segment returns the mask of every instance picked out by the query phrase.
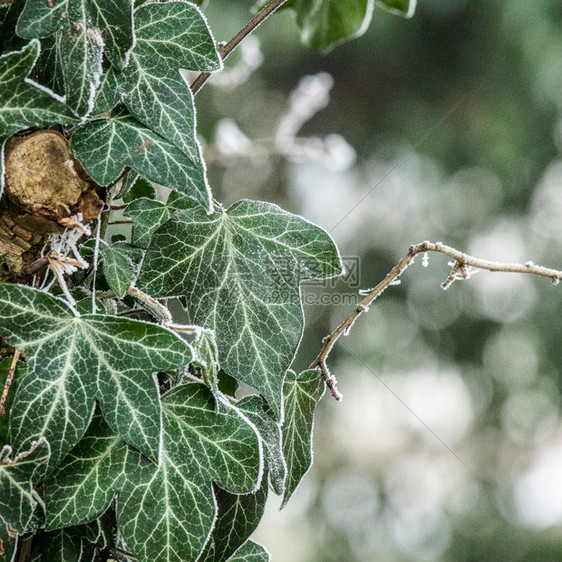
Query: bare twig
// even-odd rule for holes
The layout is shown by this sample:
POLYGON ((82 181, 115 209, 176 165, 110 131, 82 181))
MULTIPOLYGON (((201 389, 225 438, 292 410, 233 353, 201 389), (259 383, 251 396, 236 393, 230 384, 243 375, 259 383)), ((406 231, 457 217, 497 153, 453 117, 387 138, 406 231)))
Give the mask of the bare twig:
POLYGON ((2 394, 0 398, 0 415, 6 415, 5 406, 7 399, 10 387, 12 383, 14 376, 18 360, 19 360, 20 352, 15 348, 11 365, 8 372, 2 394))
POLYGON ((549 278, 554 284, 558 284, 562 278, 562 271, 552 269, 536 265, 531 262, 527 262, 523 264, 496 262, 477 258, 457 250, 440 242, 434 243, 425 241, 418 244, 410 246, 408 254, 400 260, 377 286, 369 290, 364 299, 358 304, 350 315, 329 335, 323 339, 324 345, 320 353, 310 366, 311 369, 319 368, 325 381, 333 396, 336 400, 340 400, 341 396, 337 389, 336 380, 331 374, 327 366, 327 359, 336 342, 342 334, 346 334, 352 327, 357 318, 364 312, 368 311, 369 305, 391 285, 397 281, 413 260, 418 253, 435 252, 448 256, 454 260, 451 272, 447 278, 440 286, 447 290, 456 279, 467 279, 476 270, 486 270, 492 272, 500 272, 523 273, 549 278))
MULTIPOLYGON (((287 0, 272 0, 245 25, 228 43, 219 46, 219 54, 224 61, 228 56, 240 43, 244 38, 252 32, 266 19, 282 5, 287 0)), ((212 73, 204 72, 197 77, 191 85, 191 90, 194 96, 198 92, 210 77, 212 73)))

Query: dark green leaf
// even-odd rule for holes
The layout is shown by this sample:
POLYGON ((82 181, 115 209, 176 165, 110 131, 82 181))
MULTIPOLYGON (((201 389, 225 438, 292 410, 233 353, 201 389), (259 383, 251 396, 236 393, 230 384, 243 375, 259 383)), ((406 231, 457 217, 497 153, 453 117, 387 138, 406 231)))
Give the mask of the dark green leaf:
POLYGON ((196 205, 192 200, 176 192, 172 192, 169 196, 166 204, 159 201, 143 198, 133 201, 127 208, 124 215, 133 218, 132 244, 142 248, 148 248, 154 232, 169 220, 177 210, 188 209, 196 205))
POLYGON ((38 543, 36 552, 32 554, 31 562, 93 562, 95 555, 95 546, 87 539, 88 531, 87 526, 84 526, 61 529, 46 533, 42 535, 38 543))
POLYGON ((105 418, 113 430, 148 456, 157 460, 160 441, 160 404, 158 392, 152 373, 161 370, 174 369, 188 363, 191 358, 191 348, 172 332, 158 326, 128 319, 90 314, 76 317, 64 302, 43 292, 19 285, 0 284, 0 332, 6 341, 21 351, 27 358, 28 374, 21 382, 13 401, 10 430, 12 444, 20 448, 28 447, 30 442, 44 436, 52 442, 50 469, 55 466, 82 436, 89 422, 95 399, 99 402, 105 418))
POLYGON ((310 48, 322 51, 328 51, 338 44, 362 34, 368 26, 372 15, 374 0, 348 0, 344 2, 340 0, 293 0, 292 5, 297 15, 297 21, 301 29, 301 39, 310 48))
MULTIPOLYGON (((26 372, 25 364, 18 362, 14 373, 5 404, 5 410, 6 414, 0 416, 0 447, 1 447, 8 443, 8 425, 11 407, 15 393, 17 389, 19 381, 25 374, 26 372)), ((12 357, 5 357, 0 363, 0 389, 4 389, 7 378, 12 362, 12 357)))
POLYGON ((77 128, 71 140, 71 147, 74 154, 80 161, 90 176, 100 185, 107 185, 119 176, 126 165, 130 167, 151 181, 169 187, 197 200, 209 208, 210 198, 203 168, 195 163, 181 150, 159 135, 147 128, 122 109, 109 118, 90 121, 77 128))
POLYGON ((110 111, 116 107, 120 101, 120 98, 118 88, 119 87, 116 73, 111 71, 106 70, 101 76, 99 85, 96 91, 92 113, 94 115, 99 115, 110 111))
POLYGON ((251 494, 231 494, 215 486, 215 496, 218 508, 218 515, 208 544, 202 557, 201 561, 216 562, 225 562, 242 546, 257 527, 262 517, 267 499, 267 482, 265 478, 259 489, 251 494))
POLYGON ((37 127, 56 123, 67 124, 74 123, 76 119, 69 108, 61 101, 47 91, 38 88, 28 77, 39 54, 39 44, 38 40, 33 40, 20 51, 11 53, 0 57, 0 195, 3 189, 4 182, 3 163, 3 155, 5 140, 12 134, 29 127, 37 127))
POLYGON ((288 371, 283 389, 284 401, 284 412, 285 416, 282 428, 283 442, 283 452, 287 466, 287 475, 282 507, 284 507, 311 466, 312 460, 312 438, 314 411, 318 402, 325 392, 325 384, 319 370, 305 370, 298 376, 292 371, 288 371))
POLYGON ((58 95, 64 96, 64 80, 62 66, 56 46, 56 41, 54 35, 41 40, 41 52, 36 65, 37 73, 37 81, 42 85, 50 89, 58 95))
POLYGON ((198 370, 203 381, 216 396, 218 392, 218 374, 219 370, 218 355, 218 349, 214 334, 206 329, 198 333, 192 344, 194 351, 194 357, 192 361, 193 366, 198 370))
POLYGON ((157 231, 146 254, 137 287, 155 297, 169 297, 181 295, 186 298, 191 319, 194 323, 214 330, 218 341, 220 365, 230 374, 260 391, 273 409, 278 420, 281 416, 282 380, 292 360, 301 337, 304 322, 300 300, 299 284, 302 279, 330 277, 341 273, 341 262, 334 242, 324 230, 269 203, 243 200, 235 204, 227 211, 221 209, 209 215, 200 207, 178 212, 157 231))
POLYGON ((127 193, 123 195, 123 199, 125 203, 130 203, 135 200, 140 198, 155 199, 156 193, 154 186, 148 181, 140 176, 138 176, 134 182, 127 191, 127 193))
POLYGON ((23 39, 16 34, 16 27, 18 19, 25 4, 25 0, 13 0, 11 4, 5 5, 0 4, 0 52, 12 51, 21 49, 28 41, 23 39))
POLYGON ((93 417, 86 433, 80 441, 64 459, 61 464, 45 482, 46 526, 48 530, 77 525, 91 520, 104 512, 110 504, 115 491, 122 491, 126 476, 125 466, 148 467, 150 462, 134 449, 128 446, 119 436, 112 432, 99 411, 93 417))
MULTIPOLYGON (((28 450, 20 452, 15 458, 11 459, 12 449, 8 444, 0 450, 0 529, 6 529, 14 535, 24 533, 32 520, 34 512, 40 500, 33 489, 40 479, 37 475, 41 473, 49 458, 50 452, 48 443, 44 438, 31 444, 28 450)), ((1 531, 0 540, 4 536, 1 531)))

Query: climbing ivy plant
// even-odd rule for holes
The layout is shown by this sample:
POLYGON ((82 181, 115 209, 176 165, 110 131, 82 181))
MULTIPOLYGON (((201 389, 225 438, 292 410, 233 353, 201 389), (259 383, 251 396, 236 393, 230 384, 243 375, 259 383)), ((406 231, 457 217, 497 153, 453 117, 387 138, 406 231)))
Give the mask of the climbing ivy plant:
MULTIPOLYGON (((178 561, 268 561, 267 549, 248 539, 259 522, 270 490, 287 502, 310 466, 313 414, 326 386, 317 367, 299 374, 289 370, 303 333, 300 281, 340 276, 343 266, 335 243, 323 229, 268 202, 241 200, 227 209, 213 198, 197 136, 194 97, 209 72, 219 72, 228 53, 249 32, 285 1, 257 4, 257 15, 233 41, 219 48, 197 3, 117 0, 14 0, 0 5, 0 174, 3 193, 0 208, 0 382, 3 389, 0 405, 0 560, 88 561, 103 560, 178 561), (107 234, 108 217, 119 207, 132 222, 131 238, 116 240, 107 234), (185 71, 201 73, 196 87, 187 83, 185 71), (168 199, 155 199, 154 184, 167 188, 168 199), (238 396, 239 382, 254 390, 238 396)), ((306 45, 324 51, 364 30, 372 15, 374 0, 289 0, 306 45)), ((377 3, 408 17, 413 14, 414 0, 385 0, 377 3)))

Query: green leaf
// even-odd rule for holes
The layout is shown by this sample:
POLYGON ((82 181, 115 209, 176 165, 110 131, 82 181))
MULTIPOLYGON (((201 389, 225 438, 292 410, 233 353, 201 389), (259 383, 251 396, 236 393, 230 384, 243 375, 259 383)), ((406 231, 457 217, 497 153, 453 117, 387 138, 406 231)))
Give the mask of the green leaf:
POLYGON ((218 508, 218 515, 208 544, 200 562, 226 562, 245 542, 257 527, 263 515, 267 497, 267 482, 265 478, 259 489, 251 494, 230 494, 215 486, 215 496, 218 508))
MULTIPOLYGON (((0 451, 0 529, 12 529, 12 535, 24 533, 32 520, 35 509, 41 501, 33 489, 34 485, 39 481, 38 475, 48 461, 50 453, 49 445, 45 439, 40 439, 39 441, 32 443, 28 450, 19 453, 15 458, 11 459, 12 447, 6 444, 0 451)), ((0 532, 0 540, 3 536, 0 532)))
POLYGON ((84 526, 67 528, 45 533, 41 537, 36 554, 32 552, 32 557, 31 562, 92 562, 95 557, 95 546, 87 539, 88 529, 84 524, 84 526))
POLYGON ((192 383, 174 388, 162 398, 162 415, 163 425, 161 458, 158 466, 153 465, 113 434, 100 416, 96 416, 84 438, 46 482, 47 527, 79 523, 92 518, 104 511, 109 504, 114 491, 119 491, 118 522, 126 544, 141 562, 180 562, 197 559, 216 519, 216 501, 211 481, 233 494, 254 493, 260 481, 262 470, 260 443, 255 430, 237 410, 225 401, 221 401, 216 412, 214 397, 203 384, 192 383))
POLYGON ((135 180, 127 191, 127 193, 122 196, 125 203, 129 203, 137 199, 142 198, 155 199, 156 195, 156 191, 154 187, 151 183, 141 176, 137 176, 135 180))
POLYGON ((27 42, 16 34, 16 27, 18 19, 25 4, 25 0, 13 0, 9 5, 0 4, 0 53, 17 50, 21 49, 27 42))
POLYGON ((407 18, 411 18, 414 14, 416 9, 417 0, 375 0, 377 5, 386 10, 390 12, 407 18))
POLYGON ((195 339, 192 343, 194 351, 194 357, 191 364, 198 370, 202 380, 216 397, 218 393, 218 374, 219 370, 218 355, 218 349, 214 333, 206 330, 202 330, 197 334, 195 339))
POLYGON ((169 220, 176 211, 193 207, 195 204, 192 200, 176 192, 171 192, 165 204, 159 201, 143 198, 133 201, 125 210, 124 215, 133 219, 132 243, 137 246, 143 248, 148 248, 154 232, 169 220))
POLYGON ((326 52, 330 50, 337 44, 361 35, 365 31, 369 24, 372 16, 374 0, 348 0, 344 2, 340 0, 293 0, 292 5, 297 15, 297 22, 301 29, 301 40, 310 48, 326 52))
POLYGON ((133 35, 132 4, 129 0, 106 0, 99 2, 92 0, 52 0, 48 2, 39 0, 28 0, 18 22, 17 32, 20 37, 29 38, 45 38, 55 34, 58 56, 62 63, 67 103, 81 115, 87 115, 91 110, 95 94, 102 72, 102 59, 103 53, 116 68, 123 70, 134 41, 133 35))
POLYGON ((159 396, 153 373, 160 370, 176 369, 191 360, 191 350, 187 343, 168 330, 152 324, 112 316, 92 315, 75 316, 64 302, 43 292, 19 285, 0 284, 0 332, 6 341, 21 351, 27 360, 28 374, 20 383, 11 411, 10 434, 13 445, 22 448, 43 435, 52 443, 50 469, 54 467, 82 436, 89 422, 95 399, 99 401, 104 417, 114 431, 149 457, 158 459, 161 425, 159 396))
POLYGON ((131 54, 130 63, 120 77, 122 98, 132 115, 146 126, 173 144, 185 154, 200 171, 201 189, 208 190, 200 148, 195 131, 195 110, 190 88, 180 73, 180 68, 197 71, 211 71, 221 69, 222 63, 213 38, 202 13, 195 5, 181 1, 149 4, 135 10, 136 45, 131 54))
POLYGON ((177 147, 142 124, 122 109, 109 118, 90 121, 77 128, 71 140, 72 153, 78 158, 89 175, 100 185, 106 185, 117 179, 126 165, 130 167, 151 181, 176 190, 203 203, 207 207, 211 206, 210 196, 204 176, 204 169, 197 165, 177 147))
POLYGON ((38 40, 33 40, 20 51, 9 53, 0 57, 0 195, 4 187, 3 156, 5 141, 12 134, 29 127, 38 127, 56 123, 67 124, 74 123, 76 119, 69 108, 53 94, 44 89, 40 89, 28 76, 38 57, 40 48, 38 40))
POLYGON ((96 91, 92 111, 92 115, 97 115, 108 112, 115 108, 120 101, 120 97, 118 89, 119 85, 116 73, 107 69, 101 76, 99 85, 96 91))
POLYGON ((143 256, 143 251, 125 242, 117 242, 110 245, 102 241, 99 249, 101 257, 103 261, 103 270, 105 278, 109 286, 116 294, 120 299, 124 296, 127 290, 133 283, 138 273, 139 266, 143 256))
POLYGON ((41 40, 41 51, 36 66, 36 76, 38 83, 48 88, 60 96, 64 96, 64 82, 63 69, 58 54, 55 37, 51 36, 41 40))
POLYGON ((230 558, 228 562, 269 562, 270 556, 266 549, 262 546, 252 541, 247 541, 244 545, 240 547, 236 553, 230 558))
POLYGON ((13 562, 16 551, 17 545, 17 540, 14 535, 13 531, 6 525, 0 523, 0 562, 13 562))
POLYGON ((283 456, 281 428, 268 412, 269 408, 259 396, 253 395, 242 398, 236 405, 251 422, 255 425, 262 440, 264 450, 265 464, 265 470, 269 472, 269 478, 273 489, 278 496, 283 493, 284 482, 286 475, 286 464, 283 456))
POLYGON ((270 203, 243 200, 231 206, 227 212, 221 209, 209 215, 202 207, 179 211, 157 231, 146 254, 137 284, 140 289, 155 297, 185 296, 192 322, 214 330, 218 341, 220 365, 230 374, 260 391, 273 409, 277 419, 281 418, 283 377, 293 358, 301 337, 304 322, 300 300, 299 284, 302 279, 330 277, 341 273, 341 261, 334 242, 323 229, 270 203))
POLYGON ((119 436, 112 432, 98 410, 94 415, 85 435, 64 459, 60 465, 45 482, 46 528, 50 530, 62 527, 78 525, 91 520, 104 512, 110 504, 115 491, 122 491, 126 476, 125 466, 145 467, 151 465, 140 453, 126 444, 119 436))
POLYGON ((312 463, 312 438, 314 411, 318 402, 325 392, 325 385, 319 370, 314 369, 303 371, 298 377, 292 370, 288 371, 283 390, 284 398, 285 416, 282 428, 283 440, 283 452, 287 465, 287 475, 282 506, 284 507, 309 469, 312 463))

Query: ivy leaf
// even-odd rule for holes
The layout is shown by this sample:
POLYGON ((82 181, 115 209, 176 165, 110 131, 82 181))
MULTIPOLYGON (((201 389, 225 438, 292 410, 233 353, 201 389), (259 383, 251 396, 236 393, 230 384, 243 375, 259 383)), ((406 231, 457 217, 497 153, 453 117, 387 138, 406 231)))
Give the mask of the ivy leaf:
POLYGON ((125 166, 130 167, 151 181, 169 187, 197 200, 209 208, 211 203, 203 169, 192 161, 185 153, 168 141, 140 123, 124 110, 120 109, 109 118, 90 121, 77 128, 71 140, 72 153, 78 158, 89 175, 100 185, 106 185, 117 179, 125 166))
POLYGON ((221 400, 216 412, 214 397, 204 385, 196 382, 176 387, 162 398, 163 431, 160 464, 155 466, 114 435, 100 416, 95 416, 84 438, 46 482, 47 529, 62 525, 75 525, 92 518, 104 511, 110 503, 114 491, 120 491, 117 518, 125 542, 139 560, 150 562, 180 562, 197 559, 212 528, 216 515, 216 501, 211 481, 233 494, 254 493, 260 481, 262 469, 260 444, 255 430, 234 407, 221 400))
POLYGON ((195 5, 180 1, 148 4, 135 11, 136 46, 131 54, 130 64, 120 77, 120 89, 123 101, 133 116, 156 133, 173 144, 187 156, 199 170, 203 188, 208 190, 200 148, 195 131, 195 109, 190 88, 180 73, 179 68, 197 71, 211 71, 220 69, 222 64, 216 45, 203 15, 195 5))
POLYGON ((237 404, 237 406, 251 422, 255 425, 262 440, 264 450, 265 464, 265 469, 269 474, 269 478, 273 489, 277 495, 283 494, 283 489, 286 472, 286 466, 282 449, 282 440, 281 429, 267 410, 269 409, 261 397, 254 395, 250 395, 240 400, 237 404))
POLYGON ((140 262, 143 256, 143 251, 125 242, 118 242, 111 244, 102 241, 99 249, 101 257, 103 261, 103 270, 106 281, 119 298, 123 297, 137 276, 140 262))
MULTIPOLYGON (((136 179, 134 181, 126 191, 126 193, 120 194, 125 203, 130 203, 136 199, 145 198, 152 199, 156 199, 156 191, 154 186, 149 181, 142 177, 137 175, 136 179)), ((119 191, 125 191, 123 188, 119 191)))
POLYGON ((92 562, 96 556, 95 547, 87 537, 89 529, 85 526, 67 528, 45 533, 41 538, 38 551, 31 559, 31 562, 92 562))
POLYGON ((174 388, 162 399, 163 439, 161 463, 143 483, 127 481, 120 496, 118 522, 126 543, 142 562, 180 562, 197 559, 211 530, 215 517, 216 507, 211 480, 230 493, 241 494, 255 491, 261 479, 262 463, 259 439, 253 427, 231 405, 221 401, 216 414, 214 397, 204 385, 193 383, 174 388))
POLYGON ((108 69, 101 76, 99 85, 96 91, 92 111, 92 115, 97 115, 111 111, 119 104, 120 100, 118 79, 116 73, 108 69))
POLYGON ((376 0, 376 4, 382 8, 390 12, 407 18, 411 18, 414 14, 416 9, 417 0, 376 0))
POLYGON ((264 547, 252 541, 248 541, 243 545, 241 546, 231 558, 229 558, 228 562, 270 562, 270 555, 264 547))
MULTIPOLYGON (((30 448, 11 459, 12 447, 6 444, 0 451, 0 540, 6 540, 6 533, 8 539, 13 539, 27 530, 38 504, 42 502, 33 489, 34 485, 39 481, 38 474, 48 461, 50 454, 49 445, 45 439, 41 439, 31 444, 30 448)), ((4 545, 4 550, 10 549, 8 540, 8 545, 4 545)))
POLYGON ((3 155, 5 140, 11 135, 23 129, 30 127, 38 127, 54 123, 69 124, 75 122, 76 118, 68 107, 52 93, 40 87, 28 77, 39 55, 40 48, 38 40, 33 40, 20 51, 9 53, 0 57, 0 195, 3 189, 4 182, 3 163, 3 155))
POLYGON ((66 95, 69 105, 81 115, 86 115, 91 111, 95 94, 102 72, 102 59, 103 53, 116 68, 123 69, 126 65, 128 54, 133 45, 132 3, 128 0, 109 0, 102 2, 87 0, 53 0, 49 2, 36 0, 28 0, 18 22, 17 33, 22 38, 45 38, 55 34, 58 56, 62 63, 66 95))
POLYGON ((304 322, 300 300, 299 284, 302 279, 330 277, 341 273, 341 262, 334 242, 323 229, 270 203, 242 200, 225 211, 219 210, 209 215, 201 206, 178 212, 157 231, 146 254, 137 284, 140 289, 155 297, 183 296, 186 300, 192 322, 214 330, 219 346, 219 358, 221 365, 229 374, 259 390, 271 406, 277 419, 281 418, 283 377, 292 360, 301 337, 304 322))
POLYGON ((358 36, 364 33, 370 22, 373 10, 374 0, 349 0, 345 2, 338 0, 294 0, 291 5, 296 11, 298 25, 301 29, 301 40, 310 48, 326 52, 330 50, 337 44, 358 36))
POLYGON ((257 527, 263 515, 267 497, 267 482, 265 478, 259 489, 255 492, 248 494, 230 494, 215 486, 215 496, 218 508, 218 515, 208 544, 199 562, 226 562, 245 542, 257 527))
POLYGON ((124 215, 133 219, 132 243, 137 246, 143 248, 148 248, 153 235, 156 230, 170 219, 177 210, 188 209, 196 205, 192 200, 176 192, 171 192, 166 203, 146 198, 137 199, 130 204, 125 211, 124 215))
POLYGON ((51 530, 63 527, 79 525, 93 519, 104 512, 110 504, 115 491, 122 491, 126 476, 125 469, 126 465, 141 467, 149 466, 150 462, 137 451, 129 446, 117 435, 111 431, 100 412, 96 411, 84 436, 64 459, 61 464, 45 482, 46 522, 46 529, 51 530))
POLYGON ((21 49, 27 42, 16 34, 16 25, 26 0, 12 0, 12 3, 4 3, 0 4, 0 52, 7 52, 21 49))
POLYGON ((285 484, 285 491, 281 508, 285 506, 312 464, 312 438, 314 411, 325 390, 325 384, 318 369, 303 371, 298 377, 293 371, 289 370, 283 387, 285 414, 282 430, 283 438, 283 452, 287 465, 287 476, 285 484))
POLYGON ((90 420, 94 400, 98 400, 105 418, 113 430, 153 460, 158 458, 161 425, 159 394, 152 372, 177 368, 191 361, 191 350, 188 344, 171 332, 159 326, 118 317, 87 314, 77 317, 63 301, 38 290, 11 284, 0 284, 0 332, 6 341, 21 351, 27 360, 28 374, 20 383, 11 409, 10 434, 13 445, 22 448, 43 435, 52 443, 49 469, 53 468, 81 438, 90 420))

